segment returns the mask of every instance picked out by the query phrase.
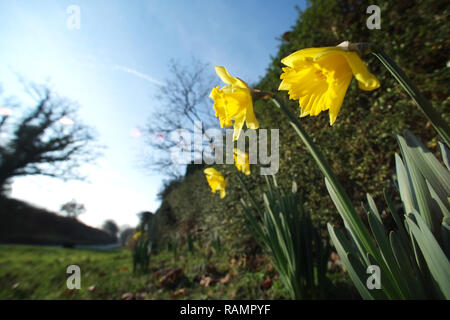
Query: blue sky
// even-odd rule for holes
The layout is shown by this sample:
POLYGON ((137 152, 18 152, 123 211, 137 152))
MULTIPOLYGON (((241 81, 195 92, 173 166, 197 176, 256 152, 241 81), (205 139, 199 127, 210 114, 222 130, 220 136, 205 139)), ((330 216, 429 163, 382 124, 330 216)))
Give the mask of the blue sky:
POLYGON ((108 147, 96 165, 88 164, 81 169, 90 177, 88 182, 71 181, 67 182, 39 176, 18 178, 14 181, 12 196, 58 212, 61 204, 74 199, 86 205, 87 212, 79 217, 81 221, 99 227, 105 219, 113 219, 120 225, 137 223, 137 213, 144 210, 155 211, 159 205, 156 195, 161 187, 163 176, 146 173, 137 165, 143 141, 132 136, 133 129, 143 125, 153 109, 160 107, 152 97, 157 93, 157 84, 162 84, 168 77, 168 63, 172 58, 187 63, 193 56, 212 65, 225 65, 231 73, 251 83, 257 81, 264 73, 279 44, 277 39, 294 24, 297 17, 296 5, 304 9, 304 1, 188 0, 169 1, 121 0, 0 0, 0 82, 6 95, 15 95, 26 101, 17 73, 29 81, 43 83, 49 80, 56 92, 81 104, 79 115, 84 122, 96 128, 100 143, 108 147), (69 29, 66 24, 70 15, 66 11, 71 4, 80 7, 80 29, 69 29))

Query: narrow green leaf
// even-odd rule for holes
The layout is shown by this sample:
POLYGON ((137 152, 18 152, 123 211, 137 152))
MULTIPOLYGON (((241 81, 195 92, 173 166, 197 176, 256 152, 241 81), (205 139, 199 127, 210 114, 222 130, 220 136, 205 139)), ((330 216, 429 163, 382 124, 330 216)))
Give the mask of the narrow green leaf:
POLYGON ((418 270, 418 266, 415 265, 415 260, 413 260, 406 254, 411 250, 406 249, 403 245, 398 235, 392 230, 389 237, 391 246, 400 271, 404 277, 407 285, 409 289, 409 297, 413 299, 425 299, 426 297, 421 282, 419 281, 418 270))
MULTIPOLYGON (((402 214, 402 220, 400 217, 396 211, 396 210, 391 200, 388 196, 386 192, 386 190, 383 191, 385 200, 393 218, 396 223, 397 227, 397 231, 403 244, 403 246, 409 249, 410 247, 410 240, 404 225, 404 218, 402 214)), ((408 254, 412 254, 412 251, 409 251, 408 254)))
POLYGON ((403 162, 398 154, 396 152, 395 158, 397 178, 400 194, 404 208, 406 213, 412 213, 415 208, 415 202, 412 191, 410 187, 409 177, 403 162))
POLYGON ((417 209, 429 227, 433 234, 437 234, 442 216, 436 210, 432 210, 433 206, 432 198, 429 191, 427 184, 420 170, 417 166, 417 162, 413 158, 414 150, 411 149, 416 145, 411 146, 411 142, 409 146, 404 137, 396 135, 397 140, 398 140, 411 184, 410 188, 414 194, 415 204, 417 205, 417 209))
POLYGON ((431 197, 435 202, 434 201, 433 208, 434 210, 439 211, 439 214, 442 218, 442 216, 446 217, 450 217, 450 212, 449 210, 442 201, 442 200, 437 194, 434 190, 430 183, 427 181, 426 181, 431 197))
POLYGON ((446 201, 450 193, 450 173, 448 169, 441 165, 441 164, 436 158, 422 143, 418 138, 409 131, 405 130, 405 139, 406 143, 409 147, 407 150, 411 155, 412 160, 414 161, 424 177, 429 181, 435 191, 442 200, 447 205, 446 201))
POLYGON ((416 212, 407 216, 407 222, 414 237, 426 262, 431 274, 437 285, 446 299, 450 299, 450 262, 420 215, 416 212), (411 220, 411 215, 413 215, 417 222, 417 225, 412 218, 411 220))
POLYGON ((385 53, 382 50, 372 51, 372 52, 394 77, 422 111, 431 123, 443 141, 450 147, 450 129, 447 123, 432 106, 431 104, 414 84, 406 75, 398 65, 385 53))
POLYGON ((450 217, 444 217, 442 223, 441 229, 442 233, 442 237, 443 247, 445 253, 448 259, 449 257, 450 259, 450 217))
POLYGON ((353 258, 349 259, 349 255, 354 252, 351 247, 345 239, 345 238, 341 231, 336 229, 330 224, 328 222, 328 230, 332 241, 339 255, 359 293, 360 293, 363 299, 368 300, 373 300, 374 298, 372 294, 368 289, 364 280, 364 273, 364 268, 360 261, 353 256, 353 258))
POLYGON ((371 196, 370 194, 366 194, 366 196, 368 203, 369 207, 379 222, 379 223, 383 224, 382 223, 381 217, 377 208, 375 202, 371 196))
MULTIPOLYGON (((407 294, 409 291, 408 287, 399 269, 395 259, 394 254, 391 247, 383 225, 381 221, 376 216, 371 210, 367 215, 368 215, 369 224, 380 249, 383 258, 384 258, 387 268, 384 272, 383 276, 386 280, 386 278, 391 279, 387 284, 385 280, 385 287, 388 286, 388 287, 392 286, 397 293, 395 293, 403 298, 406 298, 405 293, 407 294)), ((376 263, 382 268, 379 261, 376 263)))
POLYGON ((448 170, 450 170, 450 151, 443 143, 439 141, 438 143, 440 148, 442 157, 445 164, 448 170))

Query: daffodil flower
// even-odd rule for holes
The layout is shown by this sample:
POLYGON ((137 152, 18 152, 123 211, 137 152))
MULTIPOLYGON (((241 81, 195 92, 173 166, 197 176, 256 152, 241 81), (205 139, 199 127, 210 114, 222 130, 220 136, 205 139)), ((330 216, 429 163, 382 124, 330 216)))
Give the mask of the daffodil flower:
POLYGON ((226 195, 226 191, 225 189, 226 185, 226 181, 224 177, 220 172, 213 168, 208 168, 204 170, 204 171, 208 183, 211 188, 212 193, 216 193, 218 190, 220 193, 220 197, 221 199, 225 197, 226 195))
POLYGON ((236 148, 234 148, 234 159, 237 170, 242 172, 246 175, 250 175, 251 174, 250 170, 249 155, 246 153, 236 148))
POLYGON ((288 67, 283 67, 283 72, 280 77, 282 80, 278 90, 287 90, 289 94, 290 99, 299 100, 301 112, 301 118, 308 115, 313 116, 318 115, 321 111, 329 110, 330 125, 334 124, 342 105, 345 94, 353 75, 358 82, 360 89, 367 91, 375 90, 381 85, 376 77, 368 71, 367 67, 356 52, 346 50, 338 46, 338 47, 311 48, 300 50, 288 56, 280 61, 288 67))
POLYGON ((214 100, 215 115, 219 118, 221 127, 225 127, 232 126, 234 120, 234 127, 233 140, 237 140, 239 137, 245 121, 248 129, 256 129, 260 127, 254 114, 251 90, 245 82, 238 78, 231 76, 228 72, 225 67, 220 66, 216 66, 215 71, 222 81, 226 83, 225 87, 220 88, 220 86, 213 88, 210 94, 210 98, 214 100))
POLYGON ((133 237, 135 240, 139 239, 142 233, 140 232, 136 232, 133 237))

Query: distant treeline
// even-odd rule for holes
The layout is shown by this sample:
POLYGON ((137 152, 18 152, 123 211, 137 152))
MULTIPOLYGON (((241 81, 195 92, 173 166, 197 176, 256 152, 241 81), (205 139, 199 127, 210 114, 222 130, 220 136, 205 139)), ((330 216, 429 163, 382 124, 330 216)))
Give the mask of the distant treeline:
POLYGON ((38 208, 24 202, 14 199, 0 198, 0 243, 20 244, 59 245, 67 246, 82 245, 99 245, 115 243, 116 239, 104 231, 90 227, 75 219, 66 217, 60 216, 55 213, 38 208))

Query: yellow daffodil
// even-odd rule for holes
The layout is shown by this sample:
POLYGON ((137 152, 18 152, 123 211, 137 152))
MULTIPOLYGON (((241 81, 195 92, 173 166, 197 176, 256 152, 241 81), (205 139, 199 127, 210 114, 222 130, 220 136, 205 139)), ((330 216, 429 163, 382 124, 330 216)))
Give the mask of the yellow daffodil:
POLYGON ((141 232, 136 232, 133 237, 135 240, 139 239, 142 234, 141 232))
POLYGON ((278 90, 288 90, 290 99, 299 100, 299 104, 301 109, 301 116, 317 116, 321 111, 329 110, 330 126, 334 123, 342 105, 345 94, 353 75, 358 82, 359 88, 366 91, 370 91, 378 88, 380 84, 376 77, 368 71, 367 67, 356 52, 346 50, 338 46, 338 47, 311 48, 300 50, 282 59, 281 62, 286 65, 281 76, 282 81, 278 90))
POLYGON ((226 195, 226 191, 225 189, 226 185, 226 181, 224 177, 220 172, 213 168, 208 168, 204 170, 205 175, 209 185, 211 188, 212 193, 217 193, 215 192, 220 191, 220 197, 221 199, 225 197, 226 195))
POLYGON ((238 78, 231 76, 225 68, 226 67, 216 66, 215 70, 222 81, 226 83, 225 87, 220 88, 220 86, 213 88, 210 94, 210 98, 214 100, 215 115, 219 118, 221 127, 227 127, 233 125, 232 121, 234 121, 234 128, 233 139, 237 141, 245 121, 248 129, 256 129, 260 127, 254 114, 251 90, 245 82, 238 78))
POLYGON ((249 155, 246 153, 236 148, 234 148, 234 158, 235 164, 238 170, 242 172, 246 175, 250 175, 251 174, 250 170, 249 155))

